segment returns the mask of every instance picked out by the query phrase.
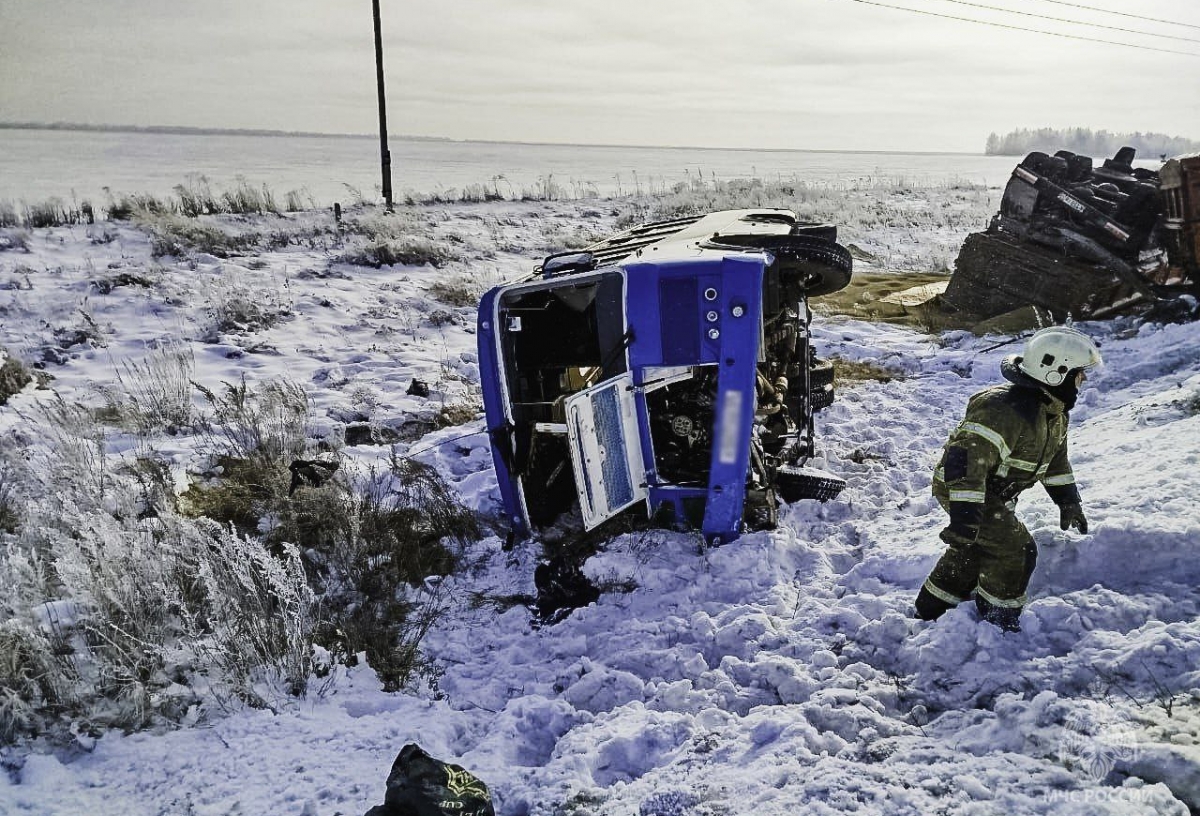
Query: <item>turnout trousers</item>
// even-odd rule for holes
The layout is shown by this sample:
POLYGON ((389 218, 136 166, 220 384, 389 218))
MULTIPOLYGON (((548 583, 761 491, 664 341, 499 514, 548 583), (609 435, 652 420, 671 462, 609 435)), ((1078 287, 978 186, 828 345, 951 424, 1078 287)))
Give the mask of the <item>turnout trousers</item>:
POLYGON ((1007 629, 1018 629, 1017 619, 1026 601, 1026 590, 1036 563, 1037 551, 1033 537, 1015 514, 1016 501, 1005 503, 990 498, 985 505, 978 537, 974 543, 952 542, 928 577, 918 598, 918 614, 924 619, 933 619, 974 594, 981 617, 1007 629))

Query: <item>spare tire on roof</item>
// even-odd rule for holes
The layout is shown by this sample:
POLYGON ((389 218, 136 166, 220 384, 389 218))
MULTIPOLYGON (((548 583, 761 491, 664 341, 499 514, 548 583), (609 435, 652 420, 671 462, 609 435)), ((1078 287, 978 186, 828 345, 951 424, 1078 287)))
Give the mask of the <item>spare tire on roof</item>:
POLYGON ((813 297, 833 293, 846 287, 851 280, 853 262, 849 249, 819 234, 794 233, 785 235, 744 234, 714 235, 713 239, 702 243, 702 247, 710 249, 766 250, 774 257, 772 266, 779 271, 780 282, 786 298, 795 301, 802 297, 813 297))
POLYGON ((775 257, 775 264, 780 270, 780 279, 785 291, 798 291, 807 297, 815 297, 839 291, 849 284, 852 273, 852 256, 846 248, 838 244, 802 236, 790 236, 787 243, 772 250, 775 257))

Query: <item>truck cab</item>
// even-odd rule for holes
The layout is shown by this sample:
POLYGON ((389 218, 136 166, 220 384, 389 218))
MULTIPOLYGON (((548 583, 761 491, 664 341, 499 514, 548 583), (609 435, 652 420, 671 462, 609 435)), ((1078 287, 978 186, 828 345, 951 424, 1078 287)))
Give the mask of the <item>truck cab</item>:
POLYGON ((810 342, 808 298, 840 289, 850 281, 851 259, 830 225, 804 223, 788 210, 746 208, 639 225, 579 251, 547 257, 529 280, 492 288, 482 299, 478 316, 480 366, 487 425, 501 496, 514 538, 522 539, 576 511, 580 525, 590 530, 621 512, 639 512, 658 523, 700 530, 708 542, 723 543, 737 537, 748 526, 773 527, 777 499, 831 498, 846 484, 835 475, 814 467, 813 414, 833 399, 830 366, 817 358, 810 342))
POLYGON ((1171 263, 1171 280, 1190 280, 1200 286, 1200 154, 1191 154, 1167 160, 1160 171, 1163 214, 1163 238, 1171 263))

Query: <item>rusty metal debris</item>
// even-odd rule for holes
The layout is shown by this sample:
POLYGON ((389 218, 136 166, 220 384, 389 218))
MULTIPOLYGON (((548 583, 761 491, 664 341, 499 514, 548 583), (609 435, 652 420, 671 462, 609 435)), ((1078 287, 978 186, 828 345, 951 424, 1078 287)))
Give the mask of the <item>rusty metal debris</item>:
POLYGON ((939 301, 944 305, 981 320, 1023 310, 1044 311, 1052 320, 1095 319, 1162 308, 1172 302, 1196 318, 1196 297, 1200 289, 1200 154, 1172 158, 1156 169, 1134 166, 1135 150, 1127 146, 1095 168, 1091 158, 1062 150, 1052 155, 1032 152, 1016 166, 1003 194, 1000 209, 985 232, 969 234, 956 260, 955 271, 939 301))

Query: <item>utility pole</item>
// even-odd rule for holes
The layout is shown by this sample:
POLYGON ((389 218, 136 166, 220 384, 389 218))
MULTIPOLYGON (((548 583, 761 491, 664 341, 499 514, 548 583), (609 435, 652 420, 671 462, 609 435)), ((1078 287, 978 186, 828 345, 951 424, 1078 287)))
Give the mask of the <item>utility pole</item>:
POLYGON ((385 200, 386 212, 394 212, 392 196, 391 171, 391 161, 387 138, 385 91, 380 14, 379 0, 372 0, 373 4, 374 29, 380 132, 381 164, 382 174, 382 192, 385 200))

